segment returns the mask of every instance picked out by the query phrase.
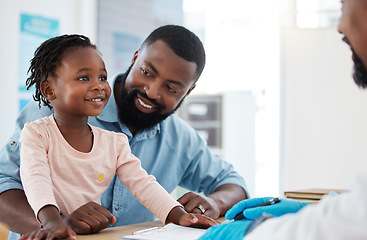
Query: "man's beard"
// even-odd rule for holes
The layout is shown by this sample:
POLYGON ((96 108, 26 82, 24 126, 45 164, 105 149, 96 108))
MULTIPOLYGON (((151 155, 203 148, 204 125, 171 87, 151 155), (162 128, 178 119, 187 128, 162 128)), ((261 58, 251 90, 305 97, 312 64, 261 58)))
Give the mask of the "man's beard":
POLYGON ((184 100, 182 99, 175 109, 171 112, 167 114, 162 114, 161 112, 165 107, 154 99, 149 98, 146 94, 142 92, 138 89, 134 88, 128 93, 125 87, 125 81, 132 67, 132 64, 124 75, 124 78, 121 83, 121 93, 120 100, 118 108, 118 112, 120 121, 125 124, 129 128, 131 128, 137 131, 148 129, 154 126, 164 120, 178 109, 184 100), (157 110, 149 114, 141 112, 136 106, 135 103, 135 99, 138 94, 144 98, 148 99, 152 103, 157 106, 157 110))
POLYGON ((355 82, 358 86, 362 88, 366 88, 367 86, 367 71, 362 61, 358 56, 352 48, 353 56, 354 66, 354 70, 353 77, 355 82))

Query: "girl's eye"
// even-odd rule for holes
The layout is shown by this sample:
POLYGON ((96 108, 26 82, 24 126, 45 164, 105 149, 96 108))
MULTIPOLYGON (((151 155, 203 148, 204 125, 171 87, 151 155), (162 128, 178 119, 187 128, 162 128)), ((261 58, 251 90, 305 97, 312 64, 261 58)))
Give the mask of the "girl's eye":
POLYGON ((84 76, 77 79, 80 81, 88 81, 89 80, 87 76, 84 76))
POLYGON ((100 76, 100 81, 104 81, 102 82, 107 81, 107 77, 105 76, 100 76))

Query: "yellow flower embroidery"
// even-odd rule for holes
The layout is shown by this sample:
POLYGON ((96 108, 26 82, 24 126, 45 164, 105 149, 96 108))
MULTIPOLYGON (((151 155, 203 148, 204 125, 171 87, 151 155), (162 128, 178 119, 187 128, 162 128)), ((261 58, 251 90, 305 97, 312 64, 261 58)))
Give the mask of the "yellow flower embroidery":
POLYGON ((101 182, 104 178, 104 173, 103 175, 102 173, 98 175, 98 181, 101 182))

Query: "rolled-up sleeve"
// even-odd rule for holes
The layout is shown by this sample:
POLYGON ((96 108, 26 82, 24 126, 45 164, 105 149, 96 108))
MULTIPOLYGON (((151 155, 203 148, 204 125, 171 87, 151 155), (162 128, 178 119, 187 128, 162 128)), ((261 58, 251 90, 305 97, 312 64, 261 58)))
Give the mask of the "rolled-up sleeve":
POLYGON ((20 179, 19 170, 20 163, 19 158, 19 151, 20 147, 19 142, 19 135, 20 131, 16 131, 10 139, 5 144, 0 151, 0 166, 1 164, 0 173, 0 193, 4 192, 11 189, 23 189, 20 179))
POLYGON ((51 115, 53 112, 46 107, 39 108, 37 102, 31 101, 20 113, 17 119, 14 133, 2 148, 1 147, 0 154, 0 194, 8 190, 13 189, 19 189, 23 190, 20 178, 20 145, 19 140, 21 131, 25 123, 47 116, 51 115))

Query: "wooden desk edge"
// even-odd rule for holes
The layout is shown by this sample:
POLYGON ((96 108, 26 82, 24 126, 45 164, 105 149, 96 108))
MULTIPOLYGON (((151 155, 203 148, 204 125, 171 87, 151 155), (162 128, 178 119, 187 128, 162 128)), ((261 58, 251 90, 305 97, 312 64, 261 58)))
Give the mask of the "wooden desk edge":
POLYGON ((133 232, 144 229, 158 226, 162 226, 164 225, 162 222, 158 221, 153 221, 155 222, 148 222, 136 224, 122 226, 116 227, 107 228, 95 234, 85 235, 77 235, 77 239, 80 240, 117 240, 127 235, 131 235, 133 232))
MULTIPOLYGON (((123 236, 130 235, 134 232, 140 230, 148 228, 164 226, 164 224, 160 221, 155 221, 153 222, 148 222, 136 224, 122 226, 116 227, 107 228, 95 234, 85 235, 77 235, 77 239, 80 240, 117 240, 123 237, 123 236)), ((223 222, 226 218, 222 217, 218 219, 218 221, 223 222)))

